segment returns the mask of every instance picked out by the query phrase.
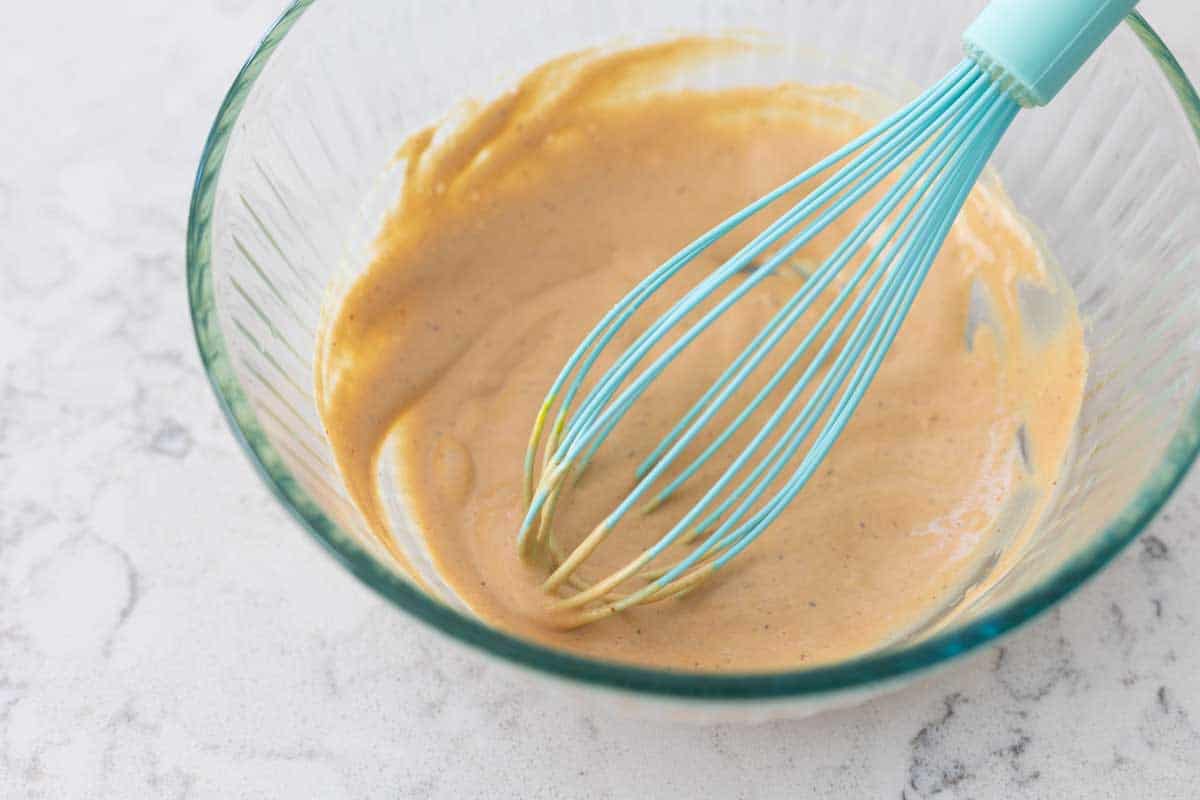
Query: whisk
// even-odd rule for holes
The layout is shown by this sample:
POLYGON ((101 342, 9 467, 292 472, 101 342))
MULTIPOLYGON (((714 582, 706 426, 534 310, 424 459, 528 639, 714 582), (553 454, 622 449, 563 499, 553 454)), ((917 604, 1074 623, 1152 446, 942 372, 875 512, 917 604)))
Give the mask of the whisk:
POLYGON ((640 604, 663 600, 694 589, 752 544, 798 495, 821 464, 858 405, 890 347, 965 199, 1019 109, 1047 103, 1135 5, 1137 0, 994 0, 964 33, 965 59, 938 83, 891 116, 692 242, 655 270, 607 312, 576 349, 552 385, 535 420, 524 464, 527 511, 517 538, 520 555, 550 565, 544 588, 570 624, 584 624, 640 604), (551 530, 556 508, 570 477, 580 475, 611 432, 668 365, 708 327, 871 190, 892 177, 894 182, 673 427, 637 469, 634 487, 570 553, 562 553, 551 530), (693 477, 760 408, 769 415, 720 476, 655 544, 605 577, 585 581, 579 568, 638 504, 651 511, 693 477), (673 277, 705 250, 783 196, 838 165, 836 171, 684 294, 632 341, 578 397, 601 355, 634 314, 673 277), (828 306, 756 393, 692 461, 660 487, 667 471, 837 278, 841 281, 828 306), (703 538, 695 548, 666 567, 650 568, 675 543, 703 538), (787 389, 773 410, 765 403, 781 384, 787 389), (809 359, 798 378, 788 378, 807 355, 809 359))

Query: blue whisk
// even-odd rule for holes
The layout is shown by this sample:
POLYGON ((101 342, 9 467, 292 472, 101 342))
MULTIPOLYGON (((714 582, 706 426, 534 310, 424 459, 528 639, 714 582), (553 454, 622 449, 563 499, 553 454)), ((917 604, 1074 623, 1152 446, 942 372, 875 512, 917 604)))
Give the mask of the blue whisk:
POLYGON ((1021 107, 1046 104, 1134 6, 1137 0, 994 0, 963 35, 967 58, 938 83, 901 110, 699 238, 645 278, 601 319, 572 355, 553 384, 536 418, 525 461, 526 514, 517 540, 521 555, 551 564, 544 589, 559 595, 553 605, 579 625, 634 606, 676 596, 697 586, 744 550, 777 518, 811 478, 849 420, 883 360, 955 218, 993 150, 1021 107), (580 473, 617 424, 675 357, 725 312, 895 170, 899 176, 850 233, 755 336, 638 468, 635 488, 569 553, 561 553, 551 532, 555 508, 569 476, 580 473), (721 449, 808 354, 811 359, 760 428, 703 496, 651 547, 609 575, 588 583, 577 571, 634 506, 652 509, 671 495, 721 449), (616 334, 662 285, 713 244, 779 198, 840 163, 836 172, 685 294, 617 356, 571 411, 588 375, 616 334), (662 487, 659 480, 864 246, 869 247, 819 318, 774 373, 704 450, 662 487), (635 375, 652 349, 727 283, 733 287, 635 375), (703 542, 668 567, 649 568, 673 543, 693 541, 703 535, 703 542), (559 406, 545 444, 542 436, 555 404, 559 406), (827 369, 803 404, 797 405, 823 368, 827 369), (757 260, 772 246, 778 246, 759 266, 757 260))

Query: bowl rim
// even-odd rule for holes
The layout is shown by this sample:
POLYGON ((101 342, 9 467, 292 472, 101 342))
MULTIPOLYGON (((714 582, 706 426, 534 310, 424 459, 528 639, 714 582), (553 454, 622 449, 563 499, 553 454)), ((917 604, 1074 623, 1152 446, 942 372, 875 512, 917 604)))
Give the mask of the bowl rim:
MULTIPOLYGON (((227 422, 263 481, 296 521, 363 583, 405 611, 452 638, 491 655, 550 676, 604 688, 669 698, 722 701, 798 699, 805 696, 854 690, 907 677, 947 663, 1025 623, 1083 584, 1141 532, 1165 503, 1200 452, 1200 395, 1193 399, 1158 466, 1141 485, 1129 505, 1086 547, 1033 587, 962 628, 949 630, 907 647, 870 654, 834 664, 774 673, 708 673, 676 672, 591 659, 544 647, 502 632, 429 597, 390 570, 325 515, 294 478, 260 426, 233 368, 216 315, 211 268, 212 213, 216 190, 230 137, 255 81, 279 44, 315 0, 294 0, 265 34, 234 80, 219 109, 203 149, 191 197, 186 242, 186 278, 193 329, 202 362, 227 422)), ((1200 144, 1200 96, 1165 43, 1141 15, 1134 11, 1125 21, 1155 59, 1178 100, 1200 144)))

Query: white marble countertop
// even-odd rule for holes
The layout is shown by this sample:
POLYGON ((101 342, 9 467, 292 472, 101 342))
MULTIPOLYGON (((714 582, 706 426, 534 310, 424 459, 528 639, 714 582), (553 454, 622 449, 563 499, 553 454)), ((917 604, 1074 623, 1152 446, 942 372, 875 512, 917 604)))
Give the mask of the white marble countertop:
MULTIPOLYGON (((1200 477, 1194 473, 1147 533, 1070 601, 1010 638, 929 681, 859 707, 793 723, 707 728, 659 725, 575 711, 447 643, 361 586, 299 530, 268 495, 227 430, 202 374, 190 333, 182 275, 186 206, 203 137, 234 72, 277 11, 280 0, 130 1, 111 3, 25 3, 6 9, 0 35, 0 427, 0 798, 210 798, 387 797, 414 798, 835 797, 839 798, 1196 797, 1200 792, 1200 477)), ((1194 75, 1200 75, 1200 15, 1193 0, 1145 0, 1143 7, 1194 75)))

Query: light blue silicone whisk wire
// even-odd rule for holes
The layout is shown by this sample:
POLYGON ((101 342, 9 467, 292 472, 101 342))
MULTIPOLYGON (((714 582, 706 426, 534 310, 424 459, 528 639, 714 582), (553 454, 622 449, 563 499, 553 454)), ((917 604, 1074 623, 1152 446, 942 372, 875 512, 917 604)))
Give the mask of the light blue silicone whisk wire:
POLYGON ((886 355, 971 188, 1020 108, 1048 103, 1137 2, 1133 0, 994 0, 963 34, 967 58, 939 82, 896 113, 697 239, 652 272, 604 315, 571 356, 552 385, 537 416, 525 458, 526 513, 517 538, 520 554, 552 566, 544 588, 559 595, 554 604, 576 625, 685 592, 704 581, 753 543, 803 490, 850 419, 886 355), (552 531, 557 502, 611 433, 668 366, 705 331, 851 207, 886 180, 894 180, 846 237, 740 352, 636 469, 634 489, 569 553, 560 552, 552 531), (711 486, 654 545, 612 573, 588 582, 577 573, 580 567, 635 507, 650 512, 696 475, 783 386, 786 390, 766 419, 711 486), (597 376, 591 375, 598 360, 634 315, 667 283, 709 247, 800 186, 829 171, 829 177, 670 306, 597 376), (678 460, 831 286, 838 290, 817 320, 752 397, 691 461, 679 469, 678 460), (692 551, 665 566, 654 564, 677 543, 697 543, 692 551), (798 378, 792 371, 809 357, 798 378))

